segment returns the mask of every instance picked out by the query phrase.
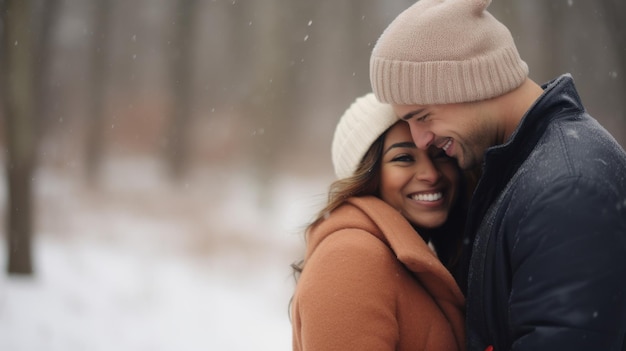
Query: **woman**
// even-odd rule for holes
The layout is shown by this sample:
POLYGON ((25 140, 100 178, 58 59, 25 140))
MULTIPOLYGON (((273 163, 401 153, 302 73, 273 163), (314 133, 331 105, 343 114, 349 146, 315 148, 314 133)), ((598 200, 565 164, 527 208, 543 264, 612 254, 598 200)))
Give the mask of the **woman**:
POLYGON ((464 350, 464 298, 451 273, 459 256, 467 189, 457 163, 437 148, 427 151, 416 149, 407 124, 398 120, 389 106, 379 103, 372 94, 367 94, 354 102, 341 118, 335 132, 332 150, 335 172, 338 178, 331 186, 327 205, 307 229, 307 246, 304 261, 294 268, 300 273, 292 303, 293 350, 436 350, 464 350))

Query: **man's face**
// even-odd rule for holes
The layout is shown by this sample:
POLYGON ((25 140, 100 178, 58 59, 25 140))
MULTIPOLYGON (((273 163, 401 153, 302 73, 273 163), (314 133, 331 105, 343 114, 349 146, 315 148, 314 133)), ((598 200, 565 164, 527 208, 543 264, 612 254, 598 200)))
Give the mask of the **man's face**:
POLYGON ((445 151, 448 156, 456 158, 461 168, 466 170, 479 166, 482 162, 484 152, 489 147, 496 144, 497 128, 480 102, 466 103, 439 105, 392 105, 397 116, 409 124, 413 140, 418 148, 425 149, 432 145, 445 151))

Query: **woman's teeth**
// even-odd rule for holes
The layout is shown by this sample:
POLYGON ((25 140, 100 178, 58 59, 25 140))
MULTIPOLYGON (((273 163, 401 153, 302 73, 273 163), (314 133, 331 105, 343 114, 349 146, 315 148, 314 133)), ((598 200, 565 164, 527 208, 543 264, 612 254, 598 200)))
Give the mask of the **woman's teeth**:
POLYGON ((442 198, 443 196, 444 195, 440 192, 436 192, 438 193, 422 194, 416 194, 412 196, 412 199, 418 201, 430 201, 428 202, 436 201, 442 198))
POLYGON ((452 139, 447 140, 449 141, 441 148, 445 151, 447 151, 447 150, 450 146, 452 142, 452 139))

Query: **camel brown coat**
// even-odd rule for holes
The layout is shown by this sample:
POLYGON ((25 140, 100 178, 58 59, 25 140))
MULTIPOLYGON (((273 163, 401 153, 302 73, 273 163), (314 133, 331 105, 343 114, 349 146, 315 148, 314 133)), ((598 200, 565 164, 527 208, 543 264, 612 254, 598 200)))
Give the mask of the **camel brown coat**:
POLYGON ((464 350, 465 341, 464 324, 464 298, 454 279, 429 247, 401 214, 381 200, 374 197, 351 198, 327 218, 308 233, 304 268, 297 284, 292 307, 293 351, 316 351, 339 350, 343 351, 426 350, 444 351, 464 350))

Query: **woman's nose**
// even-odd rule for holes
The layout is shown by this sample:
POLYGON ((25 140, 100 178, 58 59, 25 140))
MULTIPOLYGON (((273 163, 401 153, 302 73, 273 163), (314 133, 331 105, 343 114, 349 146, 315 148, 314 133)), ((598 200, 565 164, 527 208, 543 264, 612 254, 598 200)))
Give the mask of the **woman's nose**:
POLYGON ((418 180, 434 184, 438 181, 441 176, 441 172, 433 161, 429 156, 427 156, 419 162, 416 167, 416 175, 415 175, 418 180))

